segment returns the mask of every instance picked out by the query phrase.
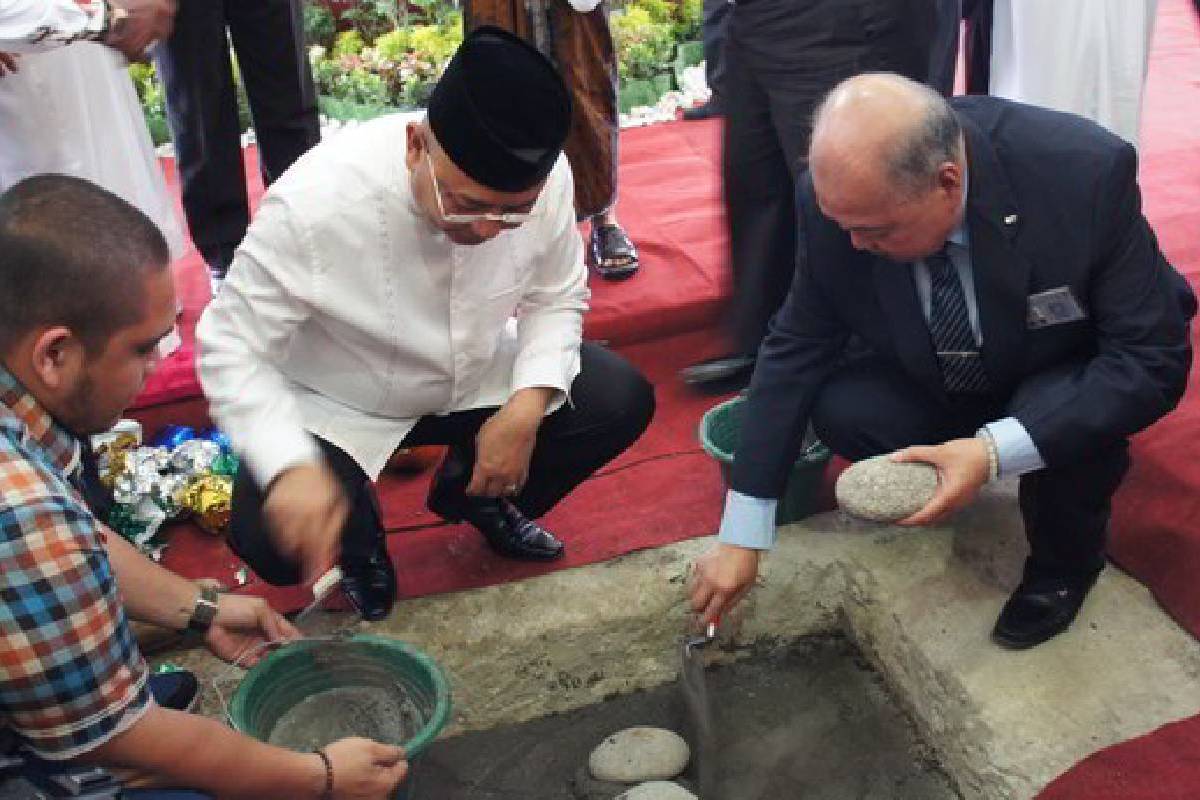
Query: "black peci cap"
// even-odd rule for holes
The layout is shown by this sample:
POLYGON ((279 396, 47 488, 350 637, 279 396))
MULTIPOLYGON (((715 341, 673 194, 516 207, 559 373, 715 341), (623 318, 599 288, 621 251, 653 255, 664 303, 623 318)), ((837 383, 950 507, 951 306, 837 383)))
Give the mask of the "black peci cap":
POLYGON ((547 177, 560 153, 571 122, 571 102, 564 84, 553 64, 532 46, 511 33, 492 26, 483 26, 469 33, 448 64, 428 103, 428 120, 435 137, 454 164, 475 181, 493 190, 511 192, 524 191, 547 177))

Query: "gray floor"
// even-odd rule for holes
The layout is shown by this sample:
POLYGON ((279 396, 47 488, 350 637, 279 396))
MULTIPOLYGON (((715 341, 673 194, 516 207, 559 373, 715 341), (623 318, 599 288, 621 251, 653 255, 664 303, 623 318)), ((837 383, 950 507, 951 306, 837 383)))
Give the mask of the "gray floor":
MULTIPOLYGON (((745 661, 709 670, 709 695, 716 722, 716 799, 758 800, 803 797, 807 800, 938 800, 957 797, 879 681, 843 637, 818 637, 793 646, 761 651, 745 661)), ((443 800, 559 800, 611 798, 616 792, 575 778, 593 747, 609 734, 632 725, 653 725, 689 733, 693 728, 677 685, 669 684, 654 690, 626 695, 569 713, 438 741, 416 768, 413 797, 443 800)), ((694 789, 699 766, 694 759, 681 781, 694 789)))

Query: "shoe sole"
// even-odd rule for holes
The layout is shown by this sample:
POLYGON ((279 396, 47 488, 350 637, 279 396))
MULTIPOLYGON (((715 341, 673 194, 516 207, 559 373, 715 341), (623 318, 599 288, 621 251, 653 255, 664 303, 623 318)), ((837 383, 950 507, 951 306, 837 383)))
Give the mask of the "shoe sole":
POLYGON ((1072 614, 1072 617, 1061 624, 1057 624, 1048 630, 1030 638, 1022 638, 1006 635, 994 629, 991 636, 994 643, 1006 649, 1013 650, 1026 650, 1041 644, 1059 635, 1069 629, 1077 616, 1072 614))
POLYGON ((593 267, 600 277, 606 280, 613 281, 620 281, 628 279, 638 272, 640 268, 640 263, 632 265, 621 267, 604 268, 596 266, 593 267))

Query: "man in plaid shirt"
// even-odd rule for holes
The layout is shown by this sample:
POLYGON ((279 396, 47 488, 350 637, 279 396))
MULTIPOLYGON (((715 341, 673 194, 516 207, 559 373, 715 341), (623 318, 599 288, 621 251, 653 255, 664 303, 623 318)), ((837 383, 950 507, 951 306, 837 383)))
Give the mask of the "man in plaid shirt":
POLYGON ((39 775, 52 768, 48 763, 77 760, 125 770, 147 786, 187 786, 222 797, 384 798, 407 772, 402 750, 361 739, 340 740, 318 754, 299 754, 254 741, 214 721, 156 706, 147 689, 147 667, 130 632, 127 616, 164 627, 202 631, 209 650, 232 662, 264 641, 293 638, 299 633, 260 599, 212 594, 152 562, 95 518, 83 498, 80 437, 109 429, 136 395, 175 324, 176 304, 166 244, 153 224, 136 209, 103 189, 73 177, 44 175, 22 181, 0 197, 0 639, 0 735, 9 730, 35 755, 39 775))

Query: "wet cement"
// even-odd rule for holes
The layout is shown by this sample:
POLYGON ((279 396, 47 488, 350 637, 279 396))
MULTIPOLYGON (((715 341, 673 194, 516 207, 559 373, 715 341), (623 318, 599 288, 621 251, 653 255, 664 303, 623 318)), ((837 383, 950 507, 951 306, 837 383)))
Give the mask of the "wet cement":
POLYGON ((309 696, 283 714, 271 729, 268 739, 270 744, 302 752, 313 752, 345 737, 358 736, 389 744, 400 745, 412 738, 424 726, 427 716, 399 685, 390 687, 362 686, 334 688, 309 696))
MULTIPOLYGON (((692 762, 679 781, 695 792, 700 769, 713 768, 715 794, 703 800, 947 800, 958 797, 878 678, 843 637, 818 637, 783 646, 762 646, 746 660, 708 670, 708 693, 714 717, 714 764, 692 762)), ((631 725, 650 725, 675 729, 694 742, 694 727, 678 686, 673 683, 651 691, 623 695, 571 713, 441 740, 415 765, 412 798, 429 800, 610 800, 621 788, 588 780, 585 767, 591 750, 607 735, 631 725)))

